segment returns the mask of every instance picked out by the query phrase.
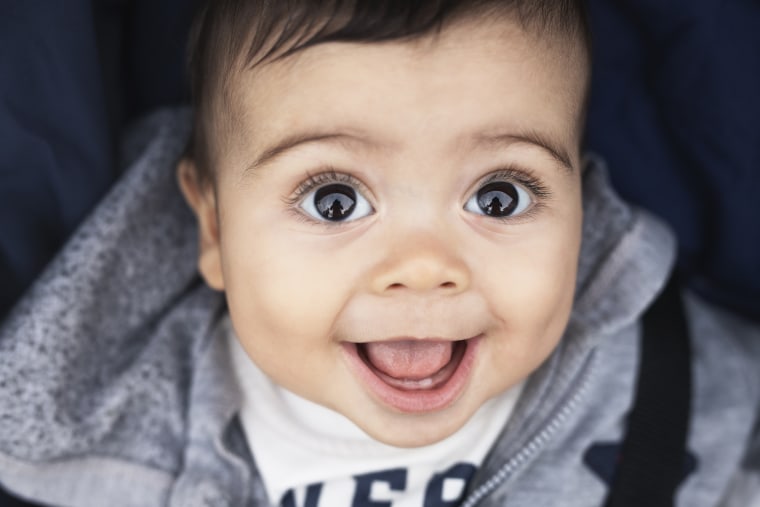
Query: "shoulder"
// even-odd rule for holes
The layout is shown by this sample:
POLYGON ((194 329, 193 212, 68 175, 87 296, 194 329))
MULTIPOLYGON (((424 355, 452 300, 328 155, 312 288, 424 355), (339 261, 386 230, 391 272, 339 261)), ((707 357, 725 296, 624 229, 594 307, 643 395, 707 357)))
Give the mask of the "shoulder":
MULTIPOLYGON (((719 391, 729 388, 736 393, 731 399, 741 395, 745 404, 760 397, 760 326, 721 308, 711 305, 692 293, 683 294, 692 342, 696 380, 700 380, 700 373, 710 375, 703 381, 719 391)), ((704 395, 714 395, 719 393, 705 391, 704 395)), ((726 392, 721 397, 726 398, 726 392)))
MULTIPOLYGON (((760 405, 760 327, 720 308, 710 305, 692 293, 684 293, 684 299, 692 345, 692 417, 689 433, 689 449, 698 456, 698 474, 693 475, 685 484, 681 494, 685 505, 702 505, 704 495, 715 495, 724 490, 731 477, 741 466, 751 438, 753 427, 760 405)), ((720 498, 716 497, 710 505, 715 505, 720 498)))

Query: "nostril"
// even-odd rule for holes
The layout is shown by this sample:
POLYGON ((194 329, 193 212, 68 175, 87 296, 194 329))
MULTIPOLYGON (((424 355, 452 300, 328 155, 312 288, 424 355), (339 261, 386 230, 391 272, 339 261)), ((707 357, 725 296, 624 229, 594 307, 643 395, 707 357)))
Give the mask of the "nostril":
MULTIPOLYGON (((404 283, 393 283, 387 286, 386 290, 396 290, 403 289, 407 287, 404 283)), ((457 287, 457 283, 450 281, 444 282, 439 285, 439 288, 448 289, 453 289, 457 287)))

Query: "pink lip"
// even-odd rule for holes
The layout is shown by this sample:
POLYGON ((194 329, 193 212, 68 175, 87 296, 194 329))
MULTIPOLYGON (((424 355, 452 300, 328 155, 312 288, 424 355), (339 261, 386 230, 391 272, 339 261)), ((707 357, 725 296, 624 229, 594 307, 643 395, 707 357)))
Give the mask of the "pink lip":
POLYGON ((432 412, 446 408, 456 401, 464 390, 470 378, 481 336, 478 336, 464 341, 463 352, 458 354, 455 352, 452 362, 441 370, 443 376, 440 381, 436 381, 435 374, 431 380, 431 387, 425 388, 414 385, 405 386, 403 381, 389 379, 365 362, 356 343, 344 342, 343 347, 352 369, 374 397, 386 405, 404 413, 421 413, 432 412))

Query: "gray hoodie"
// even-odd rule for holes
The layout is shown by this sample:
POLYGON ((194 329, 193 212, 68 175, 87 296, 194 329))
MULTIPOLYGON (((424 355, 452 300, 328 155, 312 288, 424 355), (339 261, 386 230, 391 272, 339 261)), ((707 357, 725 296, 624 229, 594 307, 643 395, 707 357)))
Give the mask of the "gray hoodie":
MULTIPOLYGON (((268 502, 236 416, 241 400, 218 323, 225 310, 223 296, 204 287, 196 273, 196 234, 194 221, 175 185, 174 166, 189 133, 190 113, 166 111, 153 116, 134 131, 126 143, 128 171, 8 317, 0 330, 0 484, 21 497, 55 506, 265 506, 268 502)), ((603 503, 633 397, 638 363, 640 316, 666 282, 676 250, 671 233, 656 219, 621 202, 610 188, 601 162, 591 157, 584 172, 584 224, 582 250, 574 310, 560 346, 529 379, 513 415, 471 485, 463 506, 599 506, 603 503)), ((717 506, 742 467, 758 467, 757 456, 746 456, 760 397, 760 331, 686 294, 687 310, 693 343, 694 396, 688 447, 691 458, 677 497, 679 507, 717 506)))

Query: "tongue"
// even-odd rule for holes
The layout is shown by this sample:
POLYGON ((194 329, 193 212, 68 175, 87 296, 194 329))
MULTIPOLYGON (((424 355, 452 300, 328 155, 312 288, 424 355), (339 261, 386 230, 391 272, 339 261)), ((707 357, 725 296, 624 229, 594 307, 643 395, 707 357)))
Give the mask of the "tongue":
POLYGON ((436 342, 432 341, 409 340, 405 341, 365 343, 365 349, 368 360, 375 368, 389 376, 399 379, 409 379, 416 380, 426 378, 431 376, 443 368, 451 359, 453 346, 451 342, 440 341, 436 342))

